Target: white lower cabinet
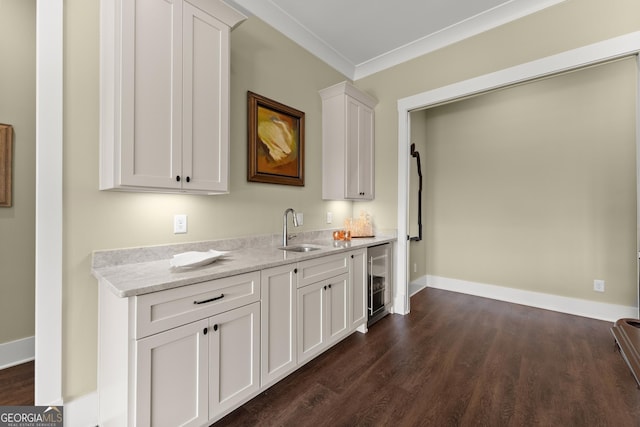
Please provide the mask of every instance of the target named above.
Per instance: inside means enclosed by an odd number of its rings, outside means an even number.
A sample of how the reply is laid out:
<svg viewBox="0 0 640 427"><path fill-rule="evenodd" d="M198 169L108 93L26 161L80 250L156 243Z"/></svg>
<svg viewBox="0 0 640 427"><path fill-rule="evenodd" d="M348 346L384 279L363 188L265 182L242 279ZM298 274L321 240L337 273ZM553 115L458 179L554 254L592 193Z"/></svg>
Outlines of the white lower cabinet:
<svg viewBox="0 0 640 427"><path fill-rule="evenodd" d="M136 341L136 426L201 426L236 406L259 390L259 354L260 340L259 329L260 307L258 302Z"/></svg>
<svg viewBox="0 0 640 427"><path fill-rule="evenodd" d="M201 426L208 421L208 376L202 374L208 372L208 355L209 339L204 332L208 325L208 320L204 319L139 340L135 341L135 364L136 368L135 381L135 418L137 426Z"/></svg>
<svg viewBox="0 0 640 427"><path fill-rule="evenodd" d="M327 280L327 287L325 291L328 300L327 311L327 344L331 345L345 336L350 332L349 323L349 300L350 288L349 275L343 275Z"/></svg>
<svg viewBox="0 0 640 427"><path fill-rule="evenodd" d="M325 339L324 325L326 324L326 299L323 282L319 282L299 289L297 292L298 318L298 335L297 339L298 345L297 353L299 362L303 362L310 359L321 351L324 345Z"/></svg>
<svg viewBox="0 0 640 427"><path fill-rule="evenodd" d="M357 328L362 332L366 331L367 315L367 289L366 285L367 275L367 253L365 248L351 252L349 261L350 263L349 270L351 287L350 304L350 325L353 330Z"/></svg>
<svg viewBox="0 0 640 427"><path fill-rule="evenodd" d="M261 341L262 345L261 358L261 386L264 387L274 383L296 369L297 365L296 350L296 311L297 302L296 298L297 272L296 263L263 270L261 274Z"/></svg>
<svg viewBox="0 0 640 427"><path fill-rule="evenodd" d="M99 426L104 427L136 426L143 427L203 426L211 424L287 375L355 330L366 332L366 249L360 249L280 266L128 298L119 298L102 283L99 290L99 357L98 370L99 404Z"/></svg>
<svg viewBox="0 0 640 427"><path fill-rule="evenodd" d="M298 362L303 363L309 360L346 335L349 331L349 274L344 274L327 279L299 288L297 292L298 318L298 353Z"/></svg>
<svg viewBox="0 0 640 427"><path fill-rule="evenodd" d="M260 303L256 302L252 304L220 314L209 319L209 418L213 419L227 412L243 402L258 391L260 387Z"/></svg>

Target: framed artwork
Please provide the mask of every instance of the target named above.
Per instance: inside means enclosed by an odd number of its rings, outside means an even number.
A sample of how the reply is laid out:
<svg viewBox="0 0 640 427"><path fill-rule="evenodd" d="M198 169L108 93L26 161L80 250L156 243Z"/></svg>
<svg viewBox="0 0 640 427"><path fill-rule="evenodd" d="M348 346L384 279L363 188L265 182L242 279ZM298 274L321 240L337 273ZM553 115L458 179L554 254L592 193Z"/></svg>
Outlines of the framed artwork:
<svg viewBox="0 0 640 427"><path fill-rule="evenodd" d="M257 182L299 186L304 186L304 157L305 113L249 91L248 96L248 181Z"/></svg>
<svg viewBox="0 0 640 427"><path fill-rule="evenodd" d="M12 207L12 163L13 129L11 125L0 124L0 207Z"/></svg>

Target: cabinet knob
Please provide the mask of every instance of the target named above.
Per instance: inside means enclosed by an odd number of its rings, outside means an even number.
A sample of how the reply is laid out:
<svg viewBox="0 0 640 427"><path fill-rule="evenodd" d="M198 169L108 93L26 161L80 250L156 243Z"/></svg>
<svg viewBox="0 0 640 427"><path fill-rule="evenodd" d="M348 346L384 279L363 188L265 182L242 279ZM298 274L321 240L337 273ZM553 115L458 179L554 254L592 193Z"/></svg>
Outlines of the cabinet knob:
<svg viewBox="0 0 640 427"><path fill-rule="evenodd" d="M186 178L186 182L189 183L190 182L190 178L188 175Z"/></svg>
<svg viewBox="0 0 640 427"><path fill-rule="evenodd" d="M328 288L331 289L331 284L330 285L329 283Z"/></svg>
<svg viewBox="0 0 640 427"><path fill-rule="evenodd" d="M324 289L325 290L327 290L327 286L325 284Z"/></svg>
<svg viewBox="0 0 640 427"><path fill-rule="evenodd" d="M297 268L294 268L293 272L295 273L293 274L297 274L298 270Z"/></svg>
<svg viewBox="0 0 640 427"><path fill-rule="evenodd" d="M178 174L176 177L176 181L179 182L181 181L181 178Z"/></svg>
<svg viewBox="0 0 640 427"><path fill-rule="evenodd" d="M207 335L208 331L208 327L205 327L203 330L203 334L206 335Z"/></svg>
<svg viewBox="0 0 640 427"><path fill-rule="evenodd" d="M213 330L216 331L218 330L218 325L216 324L213 325Z"/></svg>
<svg viewBox="0 0 640 427"><path fill-rule="evenodd" d="M353 253L350 257L353 259L354 257Z"/></svg>

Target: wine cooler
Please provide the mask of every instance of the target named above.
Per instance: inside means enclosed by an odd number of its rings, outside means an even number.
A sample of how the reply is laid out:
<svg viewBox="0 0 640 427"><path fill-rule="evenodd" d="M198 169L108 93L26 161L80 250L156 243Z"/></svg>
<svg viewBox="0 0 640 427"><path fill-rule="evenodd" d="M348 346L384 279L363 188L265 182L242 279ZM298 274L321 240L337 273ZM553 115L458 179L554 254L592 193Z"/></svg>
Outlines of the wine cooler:
<svg viewBox="0 0 640 427"><path fill-rule="evenodd" d="M367 252L368 266L368 320L367 325L369 326L378 321L387 314L391 299L391 244L387 243L380 245L369 247Z"/></svg>

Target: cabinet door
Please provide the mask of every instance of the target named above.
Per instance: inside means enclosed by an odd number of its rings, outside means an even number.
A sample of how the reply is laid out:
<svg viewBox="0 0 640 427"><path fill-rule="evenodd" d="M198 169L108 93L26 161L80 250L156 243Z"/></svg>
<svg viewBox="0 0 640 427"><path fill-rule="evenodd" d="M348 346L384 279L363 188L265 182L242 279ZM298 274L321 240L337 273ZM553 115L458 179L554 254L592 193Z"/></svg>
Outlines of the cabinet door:
<svg viewBox="0 0 640 427"><path fill-rule="evenodd" d="M345 154L346 158L345 185L346 198L353 199L373 199L373 110L354 99L346 96L346 141Z"/></svg>
<svg viewBox="0 0 640 427"><path fill-rule="evenodd" d="M346 335L350 331L349 324L349 291L349 274L343 274L298 289L298 362L302 363L309 360Z"/></svg>
<svg viewBox="0 0 640 427"><path fill-rule="evenodd" d="M324 287L326 282L322 281L297 289L297 295L298 319L297 326L298 330L297 337L297 354L299 364L309 360L324 349L326 340L325 336L326 312L326 293Z"/></svg>
<svg viewBox="0 0 640 427"><path fill-rule="evenodd" d="M183 83L183 155L182 172L185 177L182 181L184 190L224 192L228 189L229 75L229 27L205 12L185 2L183 12L183 62L184 66Z"/></svg>
<svg viewBox="0 0 640 427"><path fill-rule="evenodd" d="M372 109L362 105L360 107L358 124L359 128L358 151L360 160L358 172L358 195L363 199L371 200L374 199L374 186L375 182L374 173L374 113Z"/></svg>
<svg viewBox="0 0 640 427"><path fill-rule="evenodd" d="M296 291L296 266L294 264L263 270L261 277L261 387L274 383L295 369L297 364L296 349L296 306L297 302Z"/></svg>
<svg viewBox="0 0 640 427"><path fill-rule="evenodd" d="M352 330L361 326L366 325L367 317L367 306L366 302L367 290L367 285L366 281L367 275L367 266L366 249L355 251L350 254L350 287L351 291L350 308L350 322Z"/></svg>
<svg viewBox="0 0 640 427"><path fill-rule="evenodd" d="M182 122L181 108L182 98L182 0L136 0L122 2L122 77L119 93L121 97L121 108L115 121L121 123L121 149L116 164L120 163L120 185L125 186L180 188L180 182L175 181L182 167L181 152Z"/></svg>
<svg viewBox="0 0 640 427"><path fill-rule="evenodd" d="M260 308L260 303L256 302L209 318L210 341L209 394L209 418L213 419L237 406L259 390L259 374L260 334L259 330Z"/></svg>
<svg viewBox="0 0 640 427"><path fill-rule="evenodd" d="M208 337L204 332L208 325L208 320L201 320L142 339L135 342L135 414L136 426L200 426L206 423L208 418L207 403Z"/></svg>
<svg viewBox="0 0 640 427"><path fill-rule="evenodd" d="M350 331L349 316L349 278L348 273L328 280L326 286L323 288L327 299L326 334L327 332L326 340L329 345L337 341L346 335Z"/></svg>

